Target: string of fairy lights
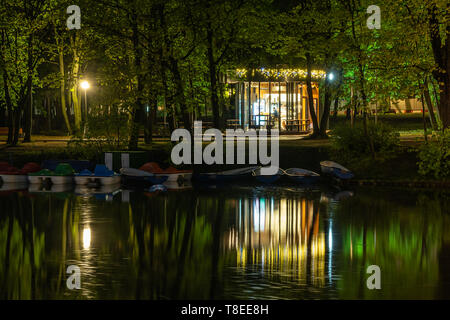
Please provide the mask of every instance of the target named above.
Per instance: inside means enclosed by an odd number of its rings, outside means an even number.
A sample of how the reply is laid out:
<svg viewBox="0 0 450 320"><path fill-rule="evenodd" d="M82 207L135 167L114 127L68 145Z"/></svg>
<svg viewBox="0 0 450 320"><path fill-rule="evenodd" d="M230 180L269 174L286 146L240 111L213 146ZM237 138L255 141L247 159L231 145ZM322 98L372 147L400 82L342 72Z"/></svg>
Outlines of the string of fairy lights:
<svg viewBox="0 0 450 320"><path fill-rule="evenodd" d="M268 79L271 78L304 78L308 75L307 70L301 69L272 69L261 68L257 69L250 69L250 76L253 77L256 75L262 76ZM326 77L326 72L322 70L311 70L311 77L317 79L322 79ZM249 70L245 69L236 69L236 74L238 78L244 78L249 76Z"/></svg>

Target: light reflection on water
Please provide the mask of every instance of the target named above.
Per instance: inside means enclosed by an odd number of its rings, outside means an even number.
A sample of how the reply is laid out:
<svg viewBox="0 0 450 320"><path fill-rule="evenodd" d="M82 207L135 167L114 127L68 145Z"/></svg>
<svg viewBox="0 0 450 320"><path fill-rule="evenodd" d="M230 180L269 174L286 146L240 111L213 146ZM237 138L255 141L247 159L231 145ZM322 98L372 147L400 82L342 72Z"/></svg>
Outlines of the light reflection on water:
<svg viewBox="0 0 450 320"><path fill-rule="evenodd" d="M1 192L0 198L0 296L4 299L30 298L43 299L183 299L288 299L389 298L450 298L450 282L446 271L450 265L449 213L444 211L449 201L448 195L433 193L359 189L354 192L333 192L322 190L306 190L290 187L200 189L173 191L163 194L110 190L105 193L92 194L87 190L50 193L43 190ZM365 269L372 264L380 265L382 272L382 290L375 291L365 288L367 276ZM81 290L73 291L66 288L66 267L73 264L81 268Z"/></svg>

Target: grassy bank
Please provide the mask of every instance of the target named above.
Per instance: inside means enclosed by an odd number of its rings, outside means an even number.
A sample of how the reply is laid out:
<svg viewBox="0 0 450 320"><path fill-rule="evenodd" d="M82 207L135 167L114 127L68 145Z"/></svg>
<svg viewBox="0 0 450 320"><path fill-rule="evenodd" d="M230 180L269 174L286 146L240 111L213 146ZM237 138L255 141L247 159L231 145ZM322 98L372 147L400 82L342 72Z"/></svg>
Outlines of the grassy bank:
<svg viewBox="0 0 450 320"><path fill-rule="evenodd" d="M95 163L103 163L104 159L103 151L110 151L106 148L102 151L98 148L89 147L83 148L67 147L41 146L30 148L25 147L17 148L10 148L0 152L0 161L7 161L16 166L20 167L29 162L35 162L40 163L44 160L49 159L78 159L89 160ZM279 151L280 167L284 169L294 167L309 169L315 171L320 172L320 161L326 160L330 160L330 144L329 140L292 140L280 141ZM417 156L415 152L405 147L395 158L383 163L375 161L360 167L349 168L355 172L357 178L366 179L403 179L417 176ZM170 165L170 161L171 143L162 141L147 145L141 144L140 149L146 152L148 160L160 163L162 167L166 167ZM203 172L223 170L239 167L243 165L196 165L193 169ZM246 149L246 157L248 160L248 143Z"/></svg>

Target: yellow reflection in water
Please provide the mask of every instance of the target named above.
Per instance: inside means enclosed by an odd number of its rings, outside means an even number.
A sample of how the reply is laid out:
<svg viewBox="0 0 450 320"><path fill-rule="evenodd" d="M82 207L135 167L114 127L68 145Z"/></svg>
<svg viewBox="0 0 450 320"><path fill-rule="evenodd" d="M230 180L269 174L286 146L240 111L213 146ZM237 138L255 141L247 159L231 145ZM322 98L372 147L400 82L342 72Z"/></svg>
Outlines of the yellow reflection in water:
<svg viewBox="0 0 450 320"><path fill-rule="evenodd" d="M89 226L85 227L84 226L83 233L83 248L87 250L88 249L90 248L91 240L91 230Z"/></svg>
<svg viewBox="0 0 450 320"><path fill-rule="evenodd" d="M273 272L296 278L300 282L310 281L317 286L323 286L325 282L325 255L327 250L325 233L319 229L319 213L312 200L302 199L288 199L257 198L253 199L241 199L236 209L236 224L225 235L224 244L227 244L229 250L235 250L237 254L237 267L244 269L248 266L259 265L262 271L268 271L269 277Z"/></svg>

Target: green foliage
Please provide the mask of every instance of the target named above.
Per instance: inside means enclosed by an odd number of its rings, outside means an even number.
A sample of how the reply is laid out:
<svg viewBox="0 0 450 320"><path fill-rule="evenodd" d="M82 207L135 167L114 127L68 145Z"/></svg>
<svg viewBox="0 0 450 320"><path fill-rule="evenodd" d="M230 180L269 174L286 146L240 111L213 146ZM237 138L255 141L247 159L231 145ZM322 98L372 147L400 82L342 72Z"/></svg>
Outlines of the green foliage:
<svg viewBox="0 0 450 320"><path fill-rule="evenodd" d="M342 125L338 126L333 130L331 139L332 145L332 156L339 161L351 165L355 165L362 162L371 162L375 160L378 162L383 162L394 157L397 153L399 148L399 133L390 126L382 123L376 124L371 122L367 124L367 135L365 132L363 124L358 123L351 127L347 125ZM373 156L372 154L371 145L373 145Z"/></svg>
<svg viewBox="0 0 450 320"><path fill-rule="evenodd" d="M450 177L450 129L446 129L446 130L433 133L431 141L421 146L419 150L419 174L424 175L432 175L438 179Z"/></svg>

